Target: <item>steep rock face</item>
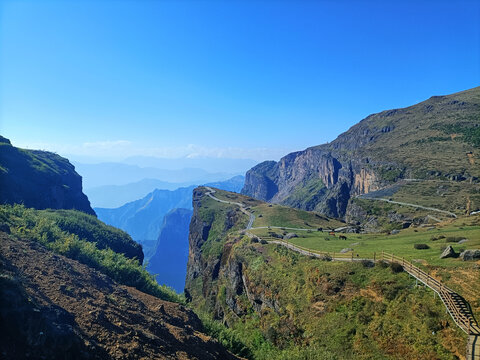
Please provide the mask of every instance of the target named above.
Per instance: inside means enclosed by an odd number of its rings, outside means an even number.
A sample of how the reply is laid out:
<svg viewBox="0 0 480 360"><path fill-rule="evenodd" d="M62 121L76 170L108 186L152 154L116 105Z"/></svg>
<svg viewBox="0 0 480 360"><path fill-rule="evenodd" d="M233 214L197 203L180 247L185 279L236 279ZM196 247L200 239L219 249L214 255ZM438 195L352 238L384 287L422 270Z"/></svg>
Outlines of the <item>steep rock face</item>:
<svg viewBox="0 0 480 360"><path fill-rule="evenodd" d="M184 290L186 272L188 257L188 243L189 225L192 214L192 210L179 208L171 211L164 217L162 228L156 246L154 255L148 260L147 270L151 273L157 275L157 282L165 284L173 288L180 293Z"/></svg>
<svg viewBox="0 0 480 360"><path fill-rule="evenodd" d="M235 231L244 228L246 218L244 214L227 204L221 204L220 208L216 207L217 203L206 196L204 188L196 188L193 193L193 213L190 225L189 242L189 256L185 288L186 299L192 302L194 306L213 315L217 319L229 324L230 320L226 313L233 313L237 316L246 315L250 307L259 312L264 308L279 309L277 295L270 292L263 292L264 288L255 283L245 266L250 262L234 249L242 239L241 232ZM212 244L217 246L217 251L212 251Z"/></svg>
<svg viewBox="0 0 480 360"><path fill-rule="evenodd" d="M95 208L99 218L106 223L119 228L129 233L134 240L144 245L149 241L154 241L158 239L163 222L164 216L173 209L178 208L191 208L191 196L194 186L189 187L180 188L173 191L157 189L147 195L143 198L126 204L118 208L113 209L103 208Z"/></svg>
<svg viewBox="0 0 480 360"><path fill-rule="evenodd" d="M0 203L5 204L21 203L28 207L39 209L74 209L82 211L88 214L95 215L87 197L82 191L82 178L75 170L74 166L66 159L56 154L44 151L29 150L17 148L11 145L9 140L0 136Z"/></svg>
<svg viewBox="0 0 480 360"><path fill-rule="evenodd" d="M207 308L214 306L218 290L215 285L216 281L219 276L220 269L225 265L232 245L232 241L223 242L226 233L240 222L244 217L243 213L232 207L228 207L228 212L215 214L215 210L211 210L206 207L204 203L206 197L204 188L196 188L193 192L193 213L190 224L189 233L189 252L185 285L185 293L187 300L192 300L192 297L204 299ZM216 222L215 228L213 229L214 222ZM215 217L220 216L221 220Z"/></svg>
<svg viewBox="0 0 480 360"><path fill-rule="evenodd" d="M275 182L275 180L278 176L278 170L276 166L277 163L273 161L266 161L259 164L246 173L245 181L246 182L241 192L262 200L271 199L278 191L278 187Z"/></svg>
<svg viewBox="0 0 480 360"><path fill-rule="evenodd" d="M369 116L328 144L312 147L305 150L289 154L277 162L270 161L259 164L247 172L245 185L241 193L266 201L284 204L308 210L318 211L330 216L345 217L348 200L355 196L377 190L402 178L437 178L456 181L478 181L480 169L472 160L480 142L480 87L447 96L433 97L423 102L407 108L390 110ZM322 182L323 186L311 186L314 181Z"/></svg>
<svg viewBox="0 0 480 360"><path fill-rule="evenodd" d="M352 196L378 189L383 183L372 168L371 164L360 158L352 157L348 159L337 152L326 147L309 148L304 151L290 154L283 158L277 163L269 162L269 173L263 172L266 167L259 166L250 170L246 176L246 184L241 193L274 203L280 203L301 208L307 210L315 210L333 217L344 217L349 198ZM299 202L298 204L290 200L299 192L305 192L303 196L312 198L316 196L312 201ZM322 182L324 189L305 190L307 184L313 180L318 180Z"/></svg>

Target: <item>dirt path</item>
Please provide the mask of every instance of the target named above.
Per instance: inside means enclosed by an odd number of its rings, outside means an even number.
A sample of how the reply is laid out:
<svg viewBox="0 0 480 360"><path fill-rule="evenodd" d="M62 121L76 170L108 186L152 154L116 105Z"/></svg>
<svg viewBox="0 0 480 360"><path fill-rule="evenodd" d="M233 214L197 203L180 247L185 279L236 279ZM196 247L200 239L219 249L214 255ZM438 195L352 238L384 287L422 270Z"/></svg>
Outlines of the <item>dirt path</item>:
<svg viewBox="0 0 480 360"><path fill-rule="evenodd" d="M237 202L233 202L225 200L220 199L216 197L213 194L217 191L207 186L205 187L207 190L206 195L218 202L239 206L240 210L241 211L248 216L249 216L249 221L245 229L245 230L249 230L252 229L253 223L255 219L255 218L254 214L253 214L247 210L245 205L241 203Z"/></svg>
<svg viewBox="0 0 480 360"><path fill-rule="evenodd" d="M444 210L434 208L430 207L426 207L421 205L409 203L395 201L383 198L377 198L364 196L366 195L362 195L357 196L358 198L370 200L381 201L399 205L412 207L419 208L431 211L433 211L446 214L452 217L457 218L457 215L451 212Z"/></svg>

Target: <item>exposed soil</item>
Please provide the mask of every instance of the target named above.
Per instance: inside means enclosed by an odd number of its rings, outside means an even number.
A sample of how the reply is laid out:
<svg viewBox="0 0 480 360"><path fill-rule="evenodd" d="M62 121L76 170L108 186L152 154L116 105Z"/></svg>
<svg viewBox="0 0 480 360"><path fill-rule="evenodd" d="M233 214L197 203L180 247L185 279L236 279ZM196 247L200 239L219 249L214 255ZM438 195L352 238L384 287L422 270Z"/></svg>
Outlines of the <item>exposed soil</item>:
<svg viewBox="0 0 480 360"><path fill-rule="evenodd" d="M5 359L238 359L217 342L201 332L201 322L193 312L181 305L164 301L129 287L119 285L108 277L76 261L52 253L39 244L28 240L15 240L0 231L0 358Z"/></svg>

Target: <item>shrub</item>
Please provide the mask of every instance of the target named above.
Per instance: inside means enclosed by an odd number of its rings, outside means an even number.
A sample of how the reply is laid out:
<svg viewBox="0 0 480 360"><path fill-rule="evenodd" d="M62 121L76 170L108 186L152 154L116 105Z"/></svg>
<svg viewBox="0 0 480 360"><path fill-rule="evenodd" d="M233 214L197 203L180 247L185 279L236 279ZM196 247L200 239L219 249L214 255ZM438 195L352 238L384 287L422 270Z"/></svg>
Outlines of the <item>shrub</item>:
<svg viewBox="0 0 480 360"><path fill-rule="evenodd" d="M381 268L385 268L389 267L389 264L387 262L383 261L379 261L376 263L376 267L377 266Z"/></svg>
<svg viewBox="0 0 480 360"><path fill-rule="evenodd" d="M420 250L425 249L429 249L430 247L426 244L414 244L414 248Z"/></svg>
<svg viewBox="0 0 480 360"><path fill-rule="evenodd" d="M198 315L201 320L204 332L209 335L215 338L224 346L233 353L246 358L252 358L252 352L242 340L238 333L234 330L228 328L220 322L211 319L211 317L206 314L202 313L198 313Z"/></svg>
<svg viewBox="0 0 480 360"><path fill-rule="evenodd" d="M262 240L261 238L260 243L264 245L269 243L265 240L263 238Z"/></svg>
<svg viewBox="0 0 480 360"><path fill-rule="evenodd" d="M370 268L375 266L373 265L375 265L373 261L369 260L362 260L361 263L364 268Z"/></svg>
<svg viewBox="0 0 480 360"><path fill-rule="evenodd" d="M402 265L398 263L394 262L393 261L390 265L390 268L393 273L399 273L404 271L402 270L404 270Z"/></svg>
<svg viewBox="0 0 480 360"><path fill-rule="evenodd" d="M465 238L461 237L457 237L451 236L453 237L448 237L446 238L446 242L452 242L457 243Z"/></svg>

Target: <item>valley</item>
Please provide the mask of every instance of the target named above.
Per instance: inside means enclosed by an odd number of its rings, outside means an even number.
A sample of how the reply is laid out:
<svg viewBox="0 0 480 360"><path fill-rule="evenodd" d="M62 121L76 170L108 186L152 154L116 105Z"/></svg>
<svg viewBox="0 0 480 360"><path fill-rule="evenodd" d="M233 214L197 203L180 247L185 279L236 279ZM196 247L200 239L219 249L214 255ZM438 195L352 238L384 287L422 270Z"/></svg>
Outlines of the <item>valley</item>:
<svg viewBox="0 0 480 360"><path fill-rule="evenodd" d="M480 1L427 1L5 1L0 4L0 360L480 360Z"/></svg>

